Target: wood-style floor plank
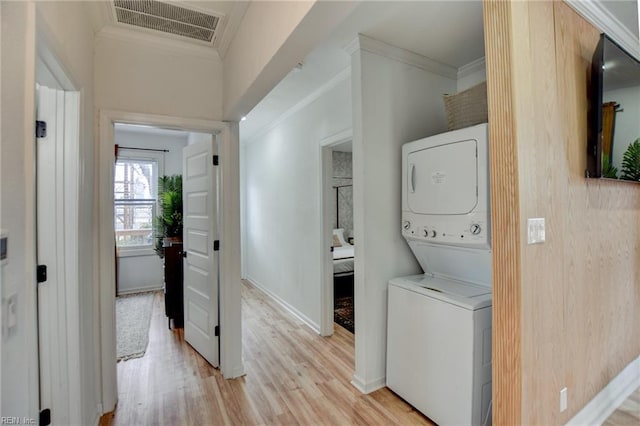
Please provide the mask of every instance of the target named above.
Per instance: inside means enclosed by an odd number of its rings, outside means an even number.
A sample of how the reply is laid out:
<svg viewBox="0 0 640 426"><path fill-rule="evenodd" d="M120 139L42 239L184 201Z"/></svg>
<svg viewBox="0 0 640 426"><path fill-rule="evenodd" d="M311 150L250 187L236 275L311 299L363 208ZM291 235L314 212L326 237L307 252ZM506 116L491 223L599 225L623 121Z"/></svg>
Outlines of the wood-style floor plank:
<svg viewBox="0 0 640 426"><path fill-rule="evenodd" d="M244 282L242 286L243 332L243 352L246 376L232 380L225 380L218 371L207 364L184 340L182 330L167 330L162 293L155 296L148 349L144 357L118 363L118 409L101 417L100 425L294 425L385 425L392 424L431 425L430 421L386 388L364 396L350 384L354 362L354 335L336 324L333 337L321 337L251 284Z"/></svg>
<svg viewBox="0 0 640 426"><path fill-rule="evenodd" d="M636 426L640 425L640 388L638 388L630 395L628 399L623 402L616 410L603 424L603 426Z"/></svg>

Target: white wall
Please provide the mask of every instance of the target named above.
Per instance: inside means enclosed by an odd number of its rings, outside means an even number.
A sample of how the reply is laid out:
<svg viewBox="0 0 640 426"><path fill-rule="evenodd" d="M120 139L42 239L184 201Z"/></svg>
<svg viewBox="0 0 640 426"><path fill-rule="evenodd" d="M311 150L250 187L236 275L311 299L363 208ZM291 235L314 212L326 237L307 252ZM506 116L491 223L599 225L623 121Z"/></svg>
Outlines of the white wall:
<svg viewBox="0 0 640 426"><path fill-rule="evenodd" d="M36 351L35 308L35 281L33 272L35 265L34 177L33 173L34 143L29 122L34 120L35 46L35 7L31 4L16 3L3 3L1 20L2 42L2 88L2 123L1 134L2 164L1 173L2 223L0 227L6 230L8 237L8 262L3 268L4 276L2 292L3 304L5 298L12 294L17 294L17 326L14 334L2 337L2 404L0 411L4 415L33 417L38 410L37 365Z"/></svg>
<svg viewBox="0 0 640 426"><path fill-rule="evenodd" d="M305 0L301 1L256 1L249 4L242 21L224 59L224 120L238 121L245 115L299 62L317 45L328 37L339 23L358 5L359 1L328 1Z"/></svg>
<svg viewBox="0 0 640 426"><path fill-rule="evenodd" d="M18 297L18 325L15 335L10 336L2 343L2 415L37 417L38 407L36 331L35 264L34 146L33 125L35 118L34 104L36 27L81 94L81 119L79 160L81 169L79 196L79 262L80 294L68 296L80 301L80 365L76 366L80 373L81 401L71 401L79 409L82 423L93 424L98 420L97 406L99 399L97 336L97 304L93 257L94 242L93 231L93 111L93 30L90 26L85 4L73 2L39 2L2 2L2 166L1 193L3 210L1 228L7 229L10 236L10 258L5 270L2 294L16 293Z"/></svg>
<svg viewBox="0 0 640 426"><path fill-rule="evenodd" d="M401 234L401 144L445 131L447 125L441 94L455 92L457 83L455 78L442 77L415 66L364 50L367 44L361 37L358 49L352 55L354 227L356 245L355 278L356 367L353 384L366 393L385 385L387 292L388 279L422 272Z"/></svg>
<svg viewBox="0 0 640 426"><path fill-rule="evenodd" d="M169 152L160 154L163 159L163 170L159 170L159 175L167 175L182 174L182 148L187 145L189 139L195 138L201 134L181 132L172 132L162 133L157 130L146 132L139 130L128 131L116 125L115 138L115 143L122 147L168 150ZM152 249L141 252L137 250L134 254L121 250L118 255L118 294L122 294L161 289L164 281L163 262ZM123 151L124 155L144 155L144 151ZM201 135L211 140L212 135Z"/></svg>
<svg viewBox="0 0 640 426"><path fill-rule="evenodd" d="M320 176L320 153L319 142L325 138L351 127L351 94L349 78L345 78L323 93L320 97L269 130L260 134L242 148L244 230L244 272L246 277L282 302L318 330L320 322L321 271L323 259L320 252L321 189Z"/></svg>
<svg viewBox="0 0 640 426"><path fill-rule="evenodd" d="M211 57L182 51L135 39L125 41L105 35L100 35L96 38L95 54L96 106L100 109L107 109L132 112L214 120L222 118L222 61L212 52Z"/></svg>

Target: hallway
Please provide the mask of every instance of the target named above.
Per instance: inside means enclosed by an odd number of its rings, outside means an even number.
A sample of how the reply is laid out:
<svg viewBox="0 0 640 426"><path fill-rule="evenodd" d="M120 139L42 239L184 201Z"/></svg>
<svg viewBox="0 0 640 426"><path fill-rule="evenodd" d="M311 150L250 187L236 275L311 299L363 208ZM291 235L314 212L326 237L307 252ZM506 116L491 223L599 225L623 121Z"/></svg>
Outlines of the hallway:
<svg viewBox="0 0 640 426"><path fill-rule="evenodd" d="M183 339L182 329L169 331L166 326L161 292L154 300L149 346L144 357L118 363L118 404L116 412L102 416L100 426L114 425L293 424L367 424L431 424L425 417L385 388L368 395L361 395L349 382L353 373L354 353L353 335L337 325L334 337L322 338L249 283L242 283L243 333L243 352L246 376L233 380L224 380L218 370L209 366Z"/></svg>

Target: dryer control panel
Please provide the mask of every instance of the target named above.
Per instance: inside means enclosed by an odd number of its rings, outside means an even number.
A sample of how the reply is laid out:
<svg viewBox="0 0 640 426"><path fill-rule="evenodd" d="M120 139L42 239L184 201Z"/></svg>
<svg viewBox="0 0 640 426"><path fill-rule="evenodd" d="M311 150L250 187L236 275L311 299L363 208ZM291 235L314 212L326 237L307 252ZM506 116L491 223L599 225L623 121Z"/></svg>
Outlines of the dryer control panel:
<svg viewBox="0 0 640 426"><path fill-rule="evenodd" d="M486 248L490 248L490 224L485 214L472 214L459 217L454 219L450 218L443 219L438 217L426 217L426 215L418 215L407 212L403 212L402 217L402 234L404 238L419 241L454 245L467 247Z"/></svg>

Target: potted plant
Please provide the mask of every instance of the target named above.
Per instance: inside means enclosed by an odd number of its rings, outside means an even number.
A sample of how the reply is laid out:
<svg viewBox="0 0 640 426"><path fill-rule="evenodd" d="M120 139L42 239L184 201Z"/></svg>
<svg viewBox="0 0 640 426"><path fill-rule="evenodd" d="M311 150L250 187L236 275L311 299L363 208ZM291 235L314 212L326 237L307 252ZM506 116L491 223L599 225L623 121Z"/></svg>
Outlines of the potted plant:
<svg viewBox="0 0 640 426"><path fill-rule="evenodd" d="M183 220L182 185L182 175L177 175L165 176L159 177L158 186L158 201L161 215L156 216L155 225L156 230L155 237L156 238L155 251L159 257L163 258L164 254L163 248L165 239L176 241L182 241Z"/></svg>
<svg viewBox="0 0 640 426"><path fill-rule="evenodd" d="M629 145L623 156L621 175L621 179L628 180L636 181L640 181L640 137L633 142Z"/></svg>

